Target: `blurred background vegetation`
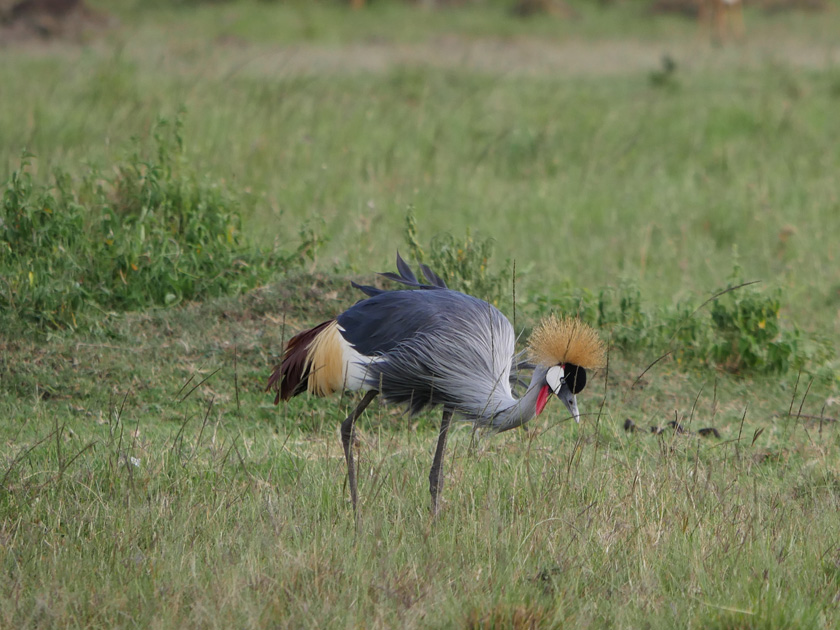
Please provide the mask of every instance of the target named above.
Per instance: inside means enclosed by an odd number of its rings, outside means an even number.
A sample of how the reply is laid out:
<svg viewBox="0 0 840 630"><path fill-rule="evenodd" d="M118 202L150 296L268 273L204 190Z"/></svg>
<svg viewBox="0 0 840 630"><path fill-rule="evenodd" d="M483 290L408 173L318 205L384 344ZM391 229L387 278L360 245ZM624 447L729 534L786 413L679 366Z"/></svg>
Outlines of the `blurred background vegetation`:
<svg viewBox="0 0 840 630"><path fill-rule="evenodd" d="M838 0L574 0L276 0L0 0L0 627L421 627L836 628L840 620L838 361L840 330L840 7ZM345 468L336 428L354 399L300 396L277 408L263 386L289 335L335 315L360 297L348 281L381 282L373 272L392 270L397 249L412 263L428 262L449 284L498 304L524 339L539 318L551 312L575 314L597 326L611 346L609 369L595 373L579 401L585 417L576 425L551 404L529 429L480 440L461 424L451 430L444 513L434 527L426 517L428 464L440 416L407 417L398 409L374 404L357 428L363 520L357 530L341 482Z"/></svg>
<svg viewBox="0 0 840 630"><path fill-rule="evenodd" d="M54 329L99 327L102 312L173 304L256 286L299 268L351 275L385 268L404 239L404 217L414 216L414 241L430 242L432 261L458 271L466 290L493 286L490 298L511 314L514 260L523 321L555 308L573 309L633 347L680 343L682 360L741 368L750 363L788 369L831 360L831 338L840 334L840 279L834 245L840 237L837 183L840 86L837 5L826 0L748 0L743 6L714 0L621 0L330 1L84 2L80 0L25 0L1 4L0 166L6 178L3 263L7 268L0 303L18 319ZM752 305L753 316L699 313L699 330L679 322L709 295L747 279L769 303ZM770 360L762 354L769 344L781 344Z"/></svg>

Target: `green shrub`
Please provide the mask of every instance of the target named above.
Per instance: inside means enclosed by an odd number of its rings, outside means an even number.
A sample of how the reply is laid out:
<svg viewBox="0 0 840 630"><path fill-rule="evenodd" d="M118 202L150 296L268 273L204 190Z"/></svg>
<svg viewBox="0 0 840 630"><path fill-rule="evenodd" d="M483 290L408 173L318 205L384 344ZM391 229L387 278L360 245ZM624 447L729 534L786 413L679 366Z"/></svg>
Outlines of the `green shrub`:
<svg viewBox="0 0 840 630"><path fill-rule="evenodd" d="M428 264L446 283L448 287L478 297L498 306L504 297L509 294L509 276L507 263L502 270L494 273L490 271L490 260L493 254L493 243L492 239L478 240L469 233L460 241L449 233L437 235L431 240L426 252L420 245L417 236L417 226L413 215L410 211L406 217L405 239L412 256L419 262Z"/></svg>
<svg viewBox="0 0 840 630"><path fill-rule="evenodd" d="M836 357L832 342L783 325L780 315L782 300L782 289L764 290L755 284L746 285L740 278L740 270L736 266L727 286L699 307L693 303L683 302L653 310L645 308L639 286L625 281L614 287L606 287L597 292L567 284L549 295L539 294L519 298L524 311L534 320L553 312L575 316L608 334L612 345L626 351L651 350L672 355L679 365L687 368L710 365L735 373L781 373L801 369L831 371L828 365ZM492 241L477 241L468 234L462 242L447 234L431 240L427 253L418 241L416 221L410 212L406 220L405 238L413 257L421 262L427 262L451 287L497 304L509 293L507 272L489 273Z"/></svg>
<svg viewBox="0 0 840 630"><path fill-rule="evenodd" d="M622 282L616 287L603 288L597 294L587 289L565 285L550 295L541 294L520 300L526 312L535 319L552 312L574 315L608 334L613 345L627 351L651 350L672 355L679 365L686 368L710 365L735 373L785 373L793 369L825 370L836 354L829 341L784 326L780 318L782 289L763 290L760 285L744 283L736 266L727 286L714 294L714 298L701 305L683 302L652 311L645 308L639 288L631 282ZM406 218L405 240L414 259L425 262L453 288L498 304L508 293L508 276L506 272L492 273L488 271L492 254L492 242L476 240L469 234L461 241L448 234L434 238L426 250L419 244L415 218L410 212Z"/></svg>
<svg viewBox="0 0 840 630"><path fill-rule="evenodd" d="M783 373L799 369L818 370L828 365L836 355L833 345L827 340L784 326L780 316L783 296L781 289L764 290L758 285L745 286L736 267L727 287L715 293L716 297L699 309L696 304L684 302L653 311L644 308L639 289L631 283L622 283L618 287L602 289L597 295L585 289L567 288L550 297L538 296L528 305L540 316L553 311L575 315L608 334L614 346L626 350L652 349L663 354L669 351L682 367L712 365L734 373Z"/></svg>
<svg viewBox="0 0 840 630"><path fill-rule="evenodd" d="M300 246L293 252L261 251L241 235L241 197L190 170L185 163L180 116L173 125L161 119L154 132L155 150L152 157L144 159L137 150L115 169L116 175L109 179L91 167L76 186L68 174L55 172L51 186L35 184L28 170L31 156L24 155L20 169L14 172L4 187L0 217L0 312L40 328L61 329L93 324L103 312L139 309L224 294L252 287L278 269L285 269L313 256L319 241L314 232L302 230Z"/></svg>
<svg viewBox="0 0 840 630"><path fill-rule="evenodd" d="M799 331L783 329L779 317L781 306L781 289L761 293L749 286L738 295L734 292L727 294L712 304L710 315L716 339L711 348L711 357L714 362L731 370L753 369L782 372L792 367L801 367L801 362L797 357Z"/></svg>
<svg viewBox="0 0 840 630"><path fill-rule="evenodd" d="M88 258L85 254L85 212L68 194L66 177L57 174L55 189L33 185L30 174L24 169L28 166L30 156L24 155L22 169L14 172L5 187L0 218L0 299L0 309L7 317L11 314L40 325L58 326L61 321L75 323L75 314L83 303L87 289L84 278L88 264Z"/></svg>

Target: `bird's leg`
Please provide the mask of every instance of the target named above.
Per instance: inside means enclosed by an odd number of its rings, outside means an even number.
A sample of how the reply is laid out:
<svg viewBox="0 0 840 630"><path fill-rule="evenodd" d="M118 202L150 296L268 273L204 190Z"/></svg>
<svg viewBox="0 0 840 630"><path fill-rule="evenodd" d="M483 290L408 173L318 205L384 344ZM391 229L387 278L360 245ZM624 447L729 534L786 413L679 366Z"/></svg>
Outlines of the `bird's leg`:
<svg viewBox="0 0 840 630"><path fill-rule="evenodd" d="M438 496L442 489L444 484L443 463L444 452L446 447L447 436L449 427L453 412L452 408L444 408L437 445L429 477L431 498L431 509L433 518L438 515Z"/></svg>
<svg viewBox="0 0 840 630"><path fill-rule="evenodd" d="M356 515L357 505L357 490L353 457L352 450L352 444L354 429L354 423L373 399L378 393L375 389L367 392L365 396L345 420L341 423L341 435L348 471L348 477L354 513Z"/></svg>

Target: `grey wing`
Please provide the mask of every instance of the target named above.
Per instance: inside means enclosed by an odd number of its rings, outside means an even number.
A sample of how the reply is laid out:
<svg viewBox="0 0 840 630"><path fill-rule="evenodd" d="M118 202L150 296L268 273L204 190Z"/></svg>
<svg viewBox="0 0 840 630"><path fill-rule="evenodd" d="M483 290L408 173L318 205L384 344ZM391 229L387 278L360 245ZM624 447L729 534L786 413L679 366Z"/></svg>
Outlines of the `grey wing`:
<svg viewBox="0 0 840 630"><path fill-rule="evenodd" d="M389 401L408 403L414 413L427 405L443 404L457 409L467 416L482 417L485 410L511 402L510 380L514 341L513 332L509 322L499 311L484 301L450 290L433 291L397 291L382 293L356 304L338 317L338 324L345 339L361 354L379 359L370 365L370 385L377 388Z"/></svg>
<svg viewBox="0 0 840 630"><path fill-rule="evenodd" d="M359 302L337 317L337 321L344 337L361 355L374 356L386 353L399 344L414 337L420 332L437 326L439 317L438 300L428 298L437 294L407 290L382 292Z"/></svg>

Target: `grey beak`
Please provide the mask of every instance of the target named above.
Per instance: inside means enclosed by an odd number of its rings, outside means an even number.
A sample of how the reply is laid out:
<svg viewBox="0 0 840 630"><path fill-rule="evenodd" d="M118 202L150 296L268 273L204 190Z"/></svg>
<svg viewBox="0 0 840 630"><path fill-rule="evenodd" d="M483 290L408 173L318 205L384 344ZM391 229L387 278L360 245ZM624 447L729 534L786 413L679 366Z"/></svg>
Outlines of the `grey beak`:
<svg viewBox="0 0 840 630"><path fill-rule="evenodd" d="M575 421L579 423L580 416L576 400L576 397L568 386L565 381L563 381L559 391L555 393L562 401Z"/></svg>

